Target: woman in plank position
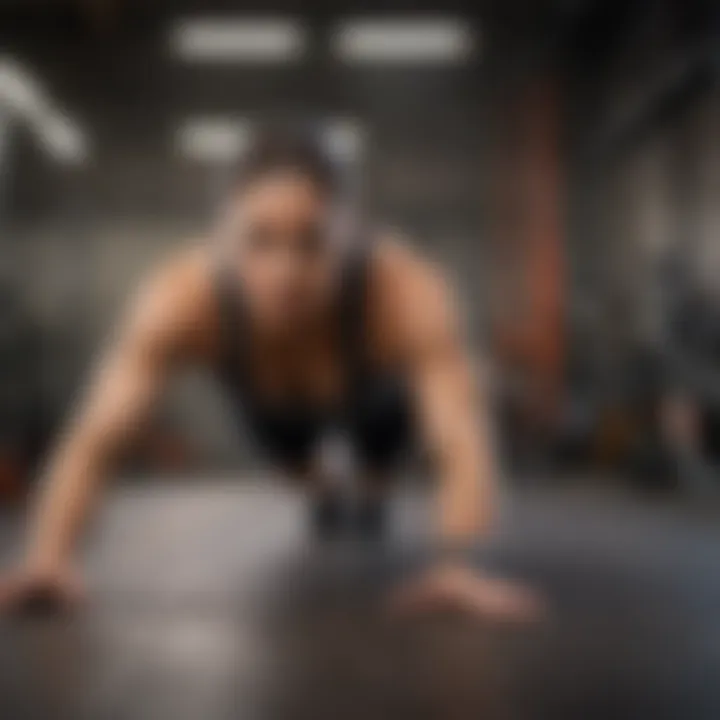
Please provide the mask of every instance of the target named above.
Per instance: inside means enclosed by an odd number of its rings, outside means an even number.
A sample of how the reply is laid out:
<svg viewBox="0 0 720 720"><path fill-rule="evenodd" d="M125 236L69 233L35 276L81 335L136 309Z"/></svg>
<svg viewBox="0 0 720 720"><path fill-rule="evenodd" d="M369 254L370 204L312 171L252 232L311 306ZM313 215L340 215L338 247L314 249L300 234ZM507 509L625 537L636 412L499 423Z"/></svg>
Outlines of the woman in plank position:
<svg viewBox="0 0 720 720"><path fill-rule="evenodd" d="M63 607L78 597L78 582L72 568L73 548L101 481L138 431L169 375L183 366L199 365L218 375L260 445L276 463L302 479L313 497L315 529L325 538L350 530L373 536L383 532L382 494L401 450L415 438L433 460L437 476L436 559L430 569L399 590L395 599L404 607L448 609L510 619L530 616L537 605L531 594L506 581L495 579L468 565L464 552L490 525L493 515L494 473L484 410L478 405L452 293L442 272L413 248L393 238L338 221L344 204L337 170L313 138L302 133L268 131L256 137L237 174L217 226L205 241L171 259L142 286L100 367L86 399L59 442L34 509L27 552L18 570L0 584L0 607L18 610L41 600ZM320 442L330 432L342 432L352 447L365 495L353 509L347 506L318 461Z"/></svg>

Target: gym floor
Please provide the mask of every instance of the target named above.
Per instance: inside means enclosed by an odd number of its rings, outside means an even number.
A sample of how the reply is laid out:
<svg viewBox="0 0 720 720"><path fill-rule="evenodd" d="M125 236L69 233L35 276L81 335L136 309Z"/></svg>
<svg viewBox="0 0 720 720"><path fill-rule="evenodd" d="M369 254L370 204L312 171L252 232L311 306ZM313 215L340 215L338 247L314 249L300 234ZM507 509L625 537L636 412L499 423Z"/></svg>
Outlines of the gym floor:
<svg viewBox="0 0 720 720"><path fill-rule="evenodd" d="M443 617L430 620L392 619L380 610L383 594L422 562L420 536L427 499L405 491L395 499L395 534L385 551L343 546L314 548L306 537L301 499L270 484L192 483L124 486L110 493L85 558L91 601L83 611L67 619L5 620L0 628L0 717L4 720L62 718L183 720L248 719L452 718L586 720L616 718L716 720L720 715L720 512L590 491L526 493L508 499L503 531L478 561L533 584L545 594L551 609L547 620L533 627L500 627ZM17 517L0 518L0 549L8 562L20 537Z"/></svg>

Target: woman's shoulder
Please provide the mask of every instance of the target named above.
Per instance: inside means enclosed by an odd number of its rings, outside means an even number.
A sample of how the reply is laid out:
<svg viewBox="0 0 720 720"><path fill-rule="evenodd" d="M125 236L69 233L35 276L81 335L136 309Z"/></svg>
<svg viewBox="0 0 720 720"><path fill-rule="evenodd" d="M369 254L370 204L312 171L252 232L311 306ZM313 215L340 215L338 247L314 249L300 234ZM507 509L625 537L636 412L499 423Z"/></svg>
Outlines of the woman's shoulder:
<svg viewBox="0 0 720 720"><path fill-rule="evenodd" d="M160 338L165 338L186 350L189 355L204 357L213 352L217 344L218 330L218 318L213 256L208 243L197 241L183 246L164 258L152 269L141 283L135 299L135 316L141 318L151 332Z"/></svg>
<svg viewBox="0 0 720 720"><path fill-rule="evenodd" d="M408 237L395 232L386 232L378 235L372 246L368 284L368 307L371 331L376 342L389 349L393 346L399 352L406 346L414 342L413 338L429 333L434 326L446 325L454 303L454 291L442 266L414 245Z"/></svg>

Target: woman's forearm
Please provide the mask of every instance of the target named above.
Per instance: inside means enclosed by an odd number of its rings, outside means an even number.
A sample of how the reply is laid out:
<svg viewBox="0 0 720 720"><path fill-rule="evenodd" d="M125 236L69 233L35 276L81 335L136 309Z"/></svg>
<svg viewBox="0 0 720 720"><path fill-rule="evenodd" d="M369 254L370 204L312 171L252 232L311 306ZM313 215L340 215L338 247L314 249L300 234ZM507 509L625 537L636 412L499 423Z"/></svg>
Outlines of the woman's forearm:
<svg viewBox="0 0 720 720"><path fill-rule="evenodd" d="M495 466L485 431L471 418L458 418L452 423L451 436L443 449L439 465L438 506L438 532L441 542L454 543L466 543L490 532L495 514Z"/></svg>
<svg viewBox="0 0 720 720"><path fill-rule="evenodd" d="M87 519L101 481L108 467L108 449L102 446L96 439L80 437L70 438L59 447L49 466L45 479L39 488L31 520L27 552L27 564L38 567L52 567L68 561Z"/></svg>

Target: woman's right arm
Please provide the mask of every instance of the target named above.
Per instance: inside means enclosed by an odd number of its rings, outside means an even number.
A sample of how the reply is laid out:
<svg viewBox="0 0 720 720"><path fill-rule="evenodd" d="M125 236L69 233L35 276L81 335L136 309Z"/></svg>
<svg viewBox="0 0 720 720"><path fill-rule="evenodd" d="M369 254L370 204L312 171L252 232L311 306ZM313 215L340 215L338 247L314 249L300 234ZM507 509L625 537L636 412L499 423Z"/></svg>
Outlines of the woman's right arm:
<svg viewBox="0 0 720 720"><path fill-rule="evenodd" d="M145 420L167 377L186 349L188 320L183 321L182 306L187 304L177 297L187 289L179 286L179 275L170 273L152 284L141 293L123 326L99 365L96 376L52 454L32 510L26 556L18 572L0 584L0 608L20 605L37 590L60 595L71 589L62 585L67 582L74 548L103 480L112 470L117 459L128 447Z"/></svg>

